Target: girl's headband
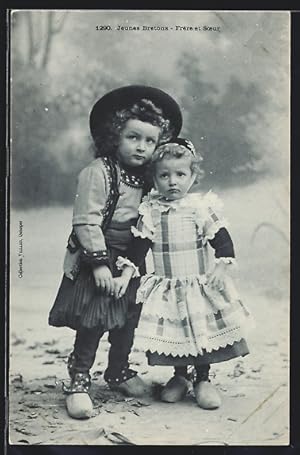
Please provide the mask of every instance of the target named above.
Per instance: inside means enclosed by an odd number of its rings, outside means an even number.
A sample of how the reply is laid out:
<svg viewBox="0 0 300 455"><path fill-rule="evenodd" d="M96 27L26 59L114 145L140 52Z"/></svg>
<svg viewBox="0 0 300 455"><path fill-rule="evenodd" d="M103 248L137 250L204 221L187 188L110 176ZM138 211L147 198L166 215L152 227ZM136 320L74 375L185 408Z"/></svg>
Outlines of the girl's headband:
<svg viewBox="0 0 300 455"><path fill-rule="evenodd" d="M178 137L171 140L166 143L160 145L164 146L168 144L177 144L186 148L191 152L194 157L196 157L196 150L192 142L189 140L182 138Z"/></svg>

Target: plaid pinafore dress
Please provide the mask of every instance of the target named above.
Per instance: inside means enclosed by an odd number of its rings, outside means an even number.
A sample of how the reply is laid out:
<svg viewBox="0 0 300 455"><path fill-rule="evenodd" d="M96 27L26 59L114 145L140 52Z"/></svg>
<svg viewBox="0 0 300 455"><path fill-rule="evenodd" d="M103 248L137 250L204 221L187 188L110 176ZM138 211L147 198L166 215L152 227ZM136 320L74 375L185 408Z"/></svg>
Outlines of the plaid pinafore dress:
<svg viewBox="0 0 300 455"><path fill-rule="evenodd" d="M249 311L241 301L231 278L227 277L225 288L221 291L214 289L206 284L208 272L212 266L209 249L213 250L208 243L215 235L221 227L226 227L226 221L216 214L222 203L214 193L210 192L203 196L199 194L187 194L183 199L167 202L156 196L151 196L140 205L140 218L137 228L133 228L133 235L151 239L154 269L154 273L143 276L137 294L137 303L143 303L142 311L135 337L135 348L160 355L177 357L188 356L197 357L226 347L243 340L251 324L251 317ZM234 259L224 258L225 261L234 261Z"/></svg>

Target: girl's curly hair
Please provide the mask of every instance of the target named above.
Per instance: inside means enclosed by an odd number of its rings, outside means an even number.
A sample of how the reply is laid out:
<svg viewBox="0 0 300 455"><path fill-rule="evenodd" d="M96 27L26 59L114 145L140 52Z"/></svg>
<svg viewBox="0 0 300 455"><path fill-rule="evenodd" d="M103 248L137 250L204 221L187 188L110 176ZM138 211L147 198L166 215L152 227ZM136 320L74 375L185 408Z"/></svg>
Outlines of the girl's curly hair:
<svg viewBox="0 0 300 455"><path fill-rule="evenodd" d="M142 99L130 107L115 112L107 117L106 121L101 123L95 141L95 146L94 153L96 158L102 156L115 156L120 140L120 135L125 126L127 121L131 119L136 119L160 127L161 131L159 138L159 144L168 141L173 135L173 130L171 126L170 121L164 118L162 110L155 105L151 100L146 99Z"/></svg>
<svg viewBox="0 0 300 455"><path fill-rule="evenodd" d="M156 164L164 159L165 157L170 158L180 158L186 156L191 158L191 171L197 176L195 183L198 183L204 175L204 171L202 170L200 165L202 158L199 152L192 153L190 149L182 145L176 143L168 142L170 143L160 145L155 151L152 157L149 165L149 169L153 177L155 174L156 168Z"/></svg>

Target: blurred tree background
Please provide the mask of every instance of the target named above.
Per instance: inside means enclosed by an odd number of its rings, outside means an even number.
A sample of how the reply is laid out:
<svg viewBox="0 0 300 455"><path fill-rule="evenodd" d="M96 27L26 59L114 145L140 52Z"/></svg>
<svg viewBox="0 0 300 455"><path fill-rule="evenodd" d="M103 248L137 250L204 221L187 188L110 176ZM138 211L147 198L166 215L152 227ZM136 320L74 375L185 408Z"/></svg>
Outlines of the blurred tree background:
<svg viewBox="0 0 300 455"><path fill-rule="evenodd" d="M122 85L134 83L154 85L165 90L177 99L183 109L184 123L182 134L190 138L204 158L205 178L201 185L225 187L250 183L266 175L286 175L289 167L288 106L289 75L288 46L289 23L287 13L210 13L166 12L158 14L154 12L96 11L15 11L11 17L11 150L12 204L16 207L32 207L72 203L78 171L93 158L88 122L89 112L94 102L107 91ZM221 32L129 31L114 31L116 25L150 25L174 27L178 25L205 26L221 26ZM96 25L111 25L112 31L96 31Z"/></svg>

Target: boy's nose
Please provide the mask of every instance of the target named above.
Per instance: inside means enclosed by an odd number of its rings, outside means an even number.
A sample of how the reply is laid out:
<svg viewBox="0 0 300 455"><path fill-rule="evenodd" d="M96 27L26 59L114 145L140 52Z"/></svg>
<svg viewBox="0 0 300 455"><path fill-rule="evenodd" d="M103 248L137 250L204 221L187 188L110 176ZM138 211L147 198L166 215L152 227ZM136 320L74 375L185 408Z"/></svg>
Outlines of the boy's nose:
<svg viewBox="0 0 300 455"><path fill-rule="evenodd" d="M169 186L173 186L176 185L176 178L172 177L170 177L169 180Z"/></svg>
<svg viewBox="0 0 300 455"><path fill-rule="evenodd" d="M146 146L145 145L145 141L141 140L142 141L139 141L137 145L137 149L141 151L144 151Z"/></svg>

